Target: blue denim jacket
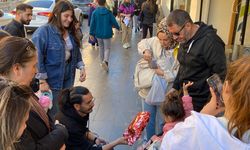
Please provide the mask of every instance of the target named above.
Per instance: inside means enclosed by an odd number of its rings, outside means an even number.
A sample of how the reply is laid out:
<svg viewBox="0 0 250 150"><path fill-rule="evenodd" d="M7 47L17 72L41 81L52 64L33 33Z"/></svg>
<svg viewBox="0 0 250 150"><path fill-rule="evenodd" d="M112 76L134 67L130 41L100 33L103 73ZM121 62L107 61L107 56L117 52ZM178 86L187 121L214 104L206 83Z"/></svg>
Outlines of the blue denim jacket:
<svg viewBox="0 0 250 150"><path fill-rule="evenodd" d="M38 50L38 72L36 76L37 79L46 79L51 89L55 89L59 90L63 88L64 77L65 67L65 51L64 40L63 38L56 27L50 24L47 24L40 27L33 33L32 40ZM80 50L73 38L71 34L69 34L73 46L73 50L71 52L71 60L69 64L71 65L71 71L70 69L72 87L74 83L74 81L76 68L81 69L84 67L84 63L83 63Z"/></svg>

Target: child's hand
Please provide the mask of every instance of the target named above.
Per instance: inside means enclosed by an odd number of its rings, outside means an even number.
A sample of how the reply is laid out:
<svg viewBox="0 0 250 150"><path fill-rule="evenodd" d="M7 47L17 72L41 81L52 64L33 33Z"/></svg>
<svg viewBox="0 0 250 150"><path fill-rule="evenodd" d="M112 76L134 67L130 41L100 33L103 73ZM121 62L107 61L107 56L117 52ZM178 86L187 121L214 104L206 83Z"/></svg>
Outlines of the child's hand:
<svg viewBox="0 0 250 150"><path fill-rule="evenodd" d="M188 91L188 87L192 86L193 84L194 83L190 81L189 80L187 84L183 83L183 90L184 96L187 95L189 95Z"/></svg>

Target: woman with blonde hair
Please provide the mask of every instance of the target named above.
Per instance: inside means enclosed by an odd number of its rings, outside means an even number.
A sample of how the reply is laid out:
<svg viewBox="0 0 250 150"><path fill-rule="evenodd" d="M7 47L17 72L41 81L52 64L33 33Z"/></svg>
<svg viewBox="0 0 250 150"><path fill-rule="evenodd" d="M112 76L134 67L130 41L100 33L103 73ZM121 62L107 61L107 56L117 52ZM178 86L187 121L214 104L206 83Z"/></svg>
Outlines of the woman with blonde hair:
<svg viewBox="0 0 250 150"><path fill-rule="evenodd" d="M29 86L34 76L37 71L36 64L37 66L37 51L35 47L30 40L24 38L9 36L0 39L0 77L4 77L21 85ZM65 127L61 125L55 125L38 102L38 99L33 92L30 100L31 104L31 110L29 113L29 118L27 122L27 128L24 133L20 140L15 146L19 149L44 149L57 150L61 148L64 144L68 136L67 131ZM13 120L14 125L16 120ZM14 109L19 109L18 107Z"/></svg>
<svg viewBox="0 0 250 150"><path fill-rule="evenodd" d="M161 146L161 150L170 149L215 149L225 149L229 150L242 149L250 149L250 111L249 107L250 101L250 83L249 85L250 77L250 56L247 56L233 62L229 65L222 92L222 97L225 107L220 107L217 105L216 96L213 90L210 88L212 95L210 102L202 109L201 113L206 113L202 114L196 112L192 112L192 115L183 122L176 125L175 128L170 131L166 134L164 138ZM211 115L216 115L225 109L224 117L219 117L217 118Z"/></svg>
<svg viewBox="0 0 250 150"><path fill-rule="evenodd" d="M28 120L30 108L30 104L29 100L31 96L31 92L32 92L29 88L25 87L19 86L13 82L7 80L3 78L0 78L0 126L1 124L0 131L0 149L3 150L11 150L15 149L14 144L14 143L18 142L19 139L23 133L23 132L26 127L26 121Z"/></svg>

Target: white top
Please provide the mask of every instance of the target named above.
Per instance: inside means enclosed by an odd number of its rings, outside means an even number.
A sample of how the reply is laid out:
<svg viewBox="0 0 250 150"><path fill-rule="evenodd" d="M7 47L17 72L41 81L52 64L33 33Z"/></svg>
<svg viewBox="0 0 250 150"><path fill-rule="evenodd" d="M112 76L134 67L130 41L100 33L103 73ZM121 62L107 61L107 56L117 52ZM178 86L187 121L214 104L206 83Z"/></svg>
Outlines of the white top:
<svg viewBox="0 0 250 150"><path fill-rule="evenodd" d="M73 46L71 41L68 35L65 40L65 61L66 61L70 58L71 54L71 50L73 49Z"/></svg>
<svg viewBox="0 0 250 150"><path fill-rule="evenodd" d="M245 143L241 141L233 136L229 134L228 130L225 127L223 121L213 116L202 114L192 111L192 115L190 117L186 118L184 122L179 123L171 130L164 136L161 146L161 150L179 150L183 149L190 150L195 150L199 149L204 150L250 150L250 144ZM249 133L248 136L249 138Z"/></svg>

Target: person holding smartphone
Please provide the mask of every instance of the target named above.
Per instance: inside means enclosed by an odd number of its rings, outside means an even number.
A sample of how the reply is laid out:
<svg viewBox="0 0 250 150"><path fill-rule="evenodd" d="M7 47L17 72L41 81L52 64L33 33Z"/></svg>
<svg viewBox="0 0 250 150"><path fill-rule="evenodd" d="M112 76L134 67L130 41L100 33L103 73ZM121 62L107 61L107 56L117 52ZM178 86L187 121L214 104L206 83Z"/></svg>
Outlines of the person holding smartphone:
<svg viewBox="0 0 250 150"><path fill-rule="evenodd" d="M220 150L236 150L250 149L250 128L249 124L250 120L250 111L249 107L250 99L250 83L249 85L250 77L250 56L247 56L233 62L229 65L226 77L223 86L222 91L222 95L224 102L224 107L219 106L217 102L217 97L215 92L212 87L210 90L212 97L209 102L203 108L200 113L193 111L191 112L191 116L185 119L185 121L178 124L164 136L161 146L160 150L185 149L196 149L209 150L213 149ZM226 111L222 117L213 117L222 112L222 111Z"/></svg>
<svg viewBox="0 0 250 150"><path fill-rule="evenodd" d="M163 119L160 115L160 104L165 98L165 94L167 90L171 88L177 72L178 70L178 61L176 60L177 48L176 49L177 44L167 30L166 22L166 18L159 23L157 30L157 36L151 37L153 38L145 39L141 40L138 44L138 51L142 56L149 63L149 67L155 71L155 74L153 78L151 88L145 89L141 89L138 94L144 99L143 104L144 111L150 111L151 115L149 123L146 128L147 136L146 140L148 141L150 137L158 133L159 132L155 132L156 118L160 118L157 120L158 124L163 123ZM151 103L152 101L157 99L161 102L157 103ZM163 129L159 125L158 129Z"/></svg>

